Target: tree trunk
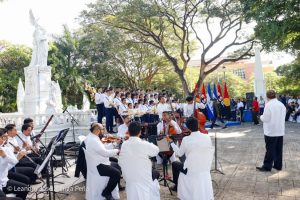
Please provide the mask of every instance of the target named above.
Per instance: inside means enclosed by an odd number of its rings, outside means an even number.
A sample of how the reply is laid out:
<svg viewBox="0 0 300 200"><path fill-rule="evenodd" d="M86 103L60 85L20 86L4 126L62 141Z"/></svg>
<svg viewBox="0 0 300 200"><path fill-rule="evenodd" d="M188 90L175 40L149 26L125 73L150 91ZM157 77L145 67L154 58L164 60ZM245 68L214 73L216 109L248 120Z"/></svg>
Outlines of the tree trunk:
<svg viewBox="0 0 300 200"><path fill-rule="evenodd" d="M176 72L178 75L182 84L183 90L186 96L190 95L190 93L189 89L188 84L184 76L184 74L181 70L181 72Z"/></svg>

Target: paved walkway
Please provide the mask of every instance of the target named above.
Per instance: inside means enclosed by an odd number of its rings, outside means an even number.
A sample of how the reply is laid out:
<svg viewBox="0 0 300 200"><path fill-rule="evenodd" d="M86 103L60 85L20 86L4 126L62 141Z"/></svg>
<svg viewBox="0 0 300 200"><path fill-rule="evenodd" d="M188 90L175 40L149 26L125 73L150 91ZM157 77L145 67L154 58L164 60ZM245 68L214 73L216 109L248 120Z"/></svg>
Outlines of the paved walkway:
<svg viewBox="0 0 300 200"><path fill-rule="evenodd" d="M230 127L227 129L217 131L218 141L218 168L226 174L224 175L213 173L212 175L214 182L215 199L220 200L291 200L300 199L300 124L287 123L286 128L286 135L284 138L284 163L283 170L279 172L275 170L265 173L256 171L255 167L262 165L264 154L264 143L262 126L254 126L251 124L244 124L238 127ZM172 199L177 199L175 193L172 197L166 187L161 186L161 199L165 200ZM73 192L64 200L84 200L84 192ZM125 199L126 194L122 191L120 199ZM214 131L209 131L213 141L214 143Z"/></svg>

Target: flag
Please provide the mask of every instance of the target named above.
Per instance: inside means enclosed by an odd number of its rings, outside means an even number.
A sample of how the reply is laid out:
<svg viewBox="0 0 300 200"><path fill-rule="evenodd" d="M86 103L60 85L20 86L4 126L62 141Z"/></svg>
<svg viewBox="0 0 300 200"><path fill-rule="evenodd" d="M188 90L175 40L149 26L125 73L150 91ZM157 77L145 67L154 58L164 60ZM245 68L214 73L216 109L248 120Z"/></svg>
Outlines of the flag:
<svg viewBox="0 0 300 200"><path fill-rule="evenodd" d="M215 99L215 101L218 97L217 93L216 84L214 82L213 95L213 99Z"/></svg>
<svg viewBox="0 0 300 200"><path fill-rule="evenodd" d="M224 99L223 99L225 107L226 106L230 106L230 100L227 88L226 81L224 84Z"/></svg>
<svg viewBox="0 0 300 200"><path fill-rule="evenodd" d="M201 102L203 98L204 103L203 101L204 105L206 102L206 93L204 84L203 82L202 91L201 100Z"/></svg>
<svg viewBox="0 0 300 200"><path fill-rule="evenodd" d="M199 92L198 81L195 85L194 91L194 95L197 95L195 97L195 101L198 102L200 102L200 97Z"/></svg>
<svg viewBox="0 0 300 200"><path fill-rule="evenodd" d="M206 107L207 111L207 116L209 120L210 120L214 118L213 109L213 102L210 100L213 98L210 86L210 84L208 84L207 89L207 103Z"/></svg>
<svg viewBox="0 0 300 200"><path fill-rule="evenodd" d="M218 96L218 100L221 96L222 98L222 93L220 84L218 82L217 88Z"/></svg>

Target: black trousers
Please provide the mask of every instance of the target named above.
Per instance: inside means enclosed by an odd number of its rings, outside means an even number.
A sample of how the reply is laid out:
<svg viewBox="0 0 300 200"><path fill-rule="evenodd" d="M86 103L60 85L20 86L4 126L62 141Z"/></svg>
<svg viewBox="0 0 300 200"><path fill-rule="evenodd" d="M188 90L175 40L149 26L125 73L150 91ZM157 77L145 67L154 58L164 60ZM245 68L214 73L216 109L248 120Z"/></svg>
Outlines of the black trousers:
<svg viewBox="0 0 300 200"><path fill-rule="evenodd" d="M282 168L282 160L283 142L283 136L274 137L270 137L265 135L264 137L265 139L266 151L264 159L263 167L268 170L271 170L272 168L273 167L279 170L283 169Z"/></svg>
<svg viewBox="0 0 300 200"><path fill-rule="evenodd" d="M111 194L111 193L118 184L120 182L121 174L121 170L120 166L116 163L115 162L111 162L111 165L109 165L99 164L97 167L98 173L99 171L100 176L108 176L109 178L108 184L107 185L104 190L103 189L102 196L112 195Z"/></svg>
<svg viewBox="0 0 300 200"><path fill-rule="evenodd" d="M37 165L31 162L28 158L24 157L25 158L22 158L16 166L19 167L30 167L34 169L35 170L37 166ZM36 163L40 165L44 162L43 161L42 158L36 156L32 154L28 154L27 156L28 156ZM44 174L46 173L47 168L45 167L42 171L41 173Z"/></svg>
<svg viewBox="0 0 300 200"><path fill-rule="evenodd" d="M29 177L23 174L17 172L9 171L8 174L8 179L10 179L26 184L26 185L30 185L31 181Z"/></svg>
<svg viewBox="0 0 300 200"><path fill-rule="evenodd" d="M106 121L106 128L108 132L112 132L113 130L113 120L114 112L114 108L107 108L105 109Z"/></svg>
<svg viewBox="0 0 300 200"><path fill-rule="evenodd" d="M35 182L38 177L35 173L34 174L35 169L31 167L15 167L15 172L22 174L30 178L30 182L33 183Z"/></svg>
<svg viewBox="0 0 300 200"><path fill-rule="evenodd" d="M180 172L184 173L185 175L187 172L187 168L185 171L183 168L184 164L183 166L183 163L176 161L172 163L172 169L173 177L173 181L175 185L176 189L177 188L178 180Z"/></svg>
<svg viewBox="0 0 300 200"><path fill-rule="evenodd" d="M243 116L244 108L241 108L239 109L240 113L240 121L243 122L244 121Z"/></svg>
<svg viewBox="0 0 300 200"><path fill-rule="evenodd" d="M255 124L259 124L258 117L258 112L254 111L252 111L252 119L254 123Z"/></svg>
<svg viewBox="0 0 300 200"><path fill-rule="evenodd" d="M97 119L98 123L102 123L102 120L105 114L104 110L105 111L104 103L100 103L102 104L96 104L97 112L98 114Z"/></svg>
<svg viewBox="0 0 300 200"><path fill-rule="evenodd" d="M7 183L6 187L3 188L3 192L6 194L12 193L16 194L16 196L24 200L25 200L28 193L30 189L31 188L27 185L18 181L10 179Z"/></svg>
<svg viewBox="0 0 300 200"><path fill-rule="evenodd" d="M0 200L21 200L21 198L15 197L6 197L6 194L2 191L0 189Z"/></svg>

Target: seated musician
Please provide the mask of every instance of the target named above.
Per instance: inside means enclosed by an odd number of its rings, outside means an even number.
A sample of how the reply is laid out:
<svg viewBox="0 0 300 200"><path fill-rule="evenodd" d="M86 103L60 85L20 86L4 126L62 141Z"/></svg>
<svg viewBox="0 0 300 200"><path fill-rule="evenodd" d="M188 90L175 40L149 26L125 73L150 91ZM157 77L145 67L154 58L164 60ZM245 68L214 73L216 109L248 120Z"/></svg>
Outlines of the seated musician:
<svg viewBox="0 0 300 200"><path fill-rule="evenodd" d="M38 150L34 147L32 142L31 139L32 126L29 124L24 124L22 127L21 131L22 131L21 133L17 135L16 139L18 144L18 147L22 149L26 149L27 153L27 157L28 156L36 163L40 165L41 165L43 161L42 158L40 158L38 154ZM19 163L21 164L19 165L26 166L31 166L35 168L36 167L31 165L33 164L26 158ZM42 170L42 174L46 174L47 167ZM25 163L27 164L24 164Z"/></svg>
<svg viewBox="0 0 300 200"><path fill-rule="evenodd" d="M118 131L117 136L123 139L127 139L128 137L128 124L129 126L130 119L128 115L124 115L123 118L124 119L124 123L118 127Z"/></svg>
<svg viewBox="0 0 300 200"><path fill-rule="evenodd" d="M18 163L18 161L27 153L24 151L22 151L15 156L10 154L8 150L9 149L3 146L6 142L8 135L6 131L6 129L1 128L0 131L0 183L0 191L2 191L6 194L13 193L15 194L22 199L25 200L29 190L29 187L27 183L20 182L19 180L15 180L11 178L8 177L8 171Z"/></svg>
<svg viewBox="0 0 300 200"><path fill-rule="evenodd" d="M37 181L36 181L38 177L34 173L36 166L34 163L29 163L29 164L26 162L31 162L26 159L22 158L16 166L12 172L12 169L9 173L13 175L15 175L15 173L18 173L23 174L30 178L31 185L32 184L37 184L41 182ZM17 132L16 127L14 124L9 124L4 128L7 130L8 136L7 142L6 146L8 147L12 154L13 155L17 155L21 149L21 148L18 147L18 143L16 139Z"/></svg>
<svg viewBox="0 0 300 200"><path fill-rule="evenodd" d="M173 179L175 186L173 190L178 190L178 195L179 199L187 199L191 200L198 199L205 199L209 200L213 199L213 192L210 172L211 162L213 158L213 149L211 140L208 134L199 134L198 127L198 122L196 118L190 117L192 118L188 118L186 124L187 128L191 130L191 134L183 138L182 142L179 148L169 137L168 140L175 153L179 156L185 155L186 159L184 163L178 162L177 161L172 163ZM179 176L185 176L180 178L183 182L178 182Z"/></svg>
<svg viewBox="0 0 300 200"><path fill-rule="evenodd" d="M108 157L116 156L119 152L119 150L115 149L107 149L100 139L103 135L105 129L104 128L102 124L98 123L93 123L91 126L90 131L91 131L87 136L85 140L86 149L90 154L95 155L95 158L99 164L97 167L98 173L99 171L100 176L105 176L109 177L109 180L107 185L103 191L101 195L107 199L112 199L112 194L111 194L114 189L118 184L120 182L121 172L120 167L115 163L110 161Z"/></svg>
<svg viewBox="0 0 300 200"><path fill-rule="evenodd" d="M139 138L141 134L141 126L139 122L133 122L129 124L129 134L130 136L128 140L124 142L121 148L119 159L119 163L121 167L126 184L126 194L128 200L152 200L159 199L159 185L157 180L159 177L159 172L153 169L150 157L155 157L159 152L158 147L151 143L144 141Z"/></svg>
<svg viewBox="0 0 300 200"><path fill-rule="evenodd" d="M128 115L128 107L126 101L126 99L124 98L121 99L122 103L119 107L119 114L123 116L126 115Z"/></svg>
<svg viewBox="0 0 300 200"><path fill-rule="evenodd" d="M182 131L181 130L179 126L175 121L171 119L171 115L169 111L164 111L162 114L162 120L157 126L157 134L160 135L168 135L177 134L181 134ZM173 154L170 159L171 162L177 161L176 160L175 154ZM159 165L162 161L163 160L159 157L161 156L157 156L157 162Z"/></svg>

